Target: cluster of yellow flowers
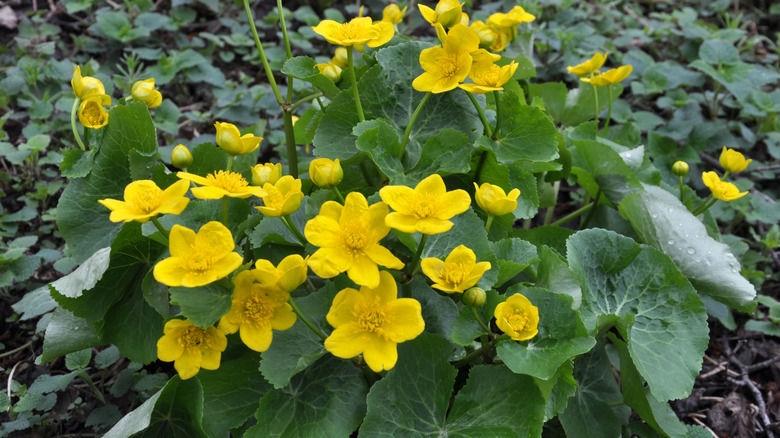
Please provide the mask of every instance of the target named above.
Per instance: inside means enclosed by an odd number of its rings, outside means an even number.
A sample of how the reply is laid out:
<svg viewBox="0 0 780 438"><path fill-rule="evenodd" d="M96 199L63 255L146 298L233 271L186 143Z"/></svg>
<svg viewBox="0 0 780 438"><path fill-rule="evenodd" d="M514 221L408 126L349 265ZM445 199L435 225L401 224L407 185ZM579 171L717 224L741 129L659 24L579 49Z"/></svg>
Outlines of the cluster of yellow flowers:
<svg viewBox="0 0 780 438"><path fill-rule="evenodd" d="M632 65L626 65L616 68L611 69L601 74L599 69L603 66L609 54L595 53L592 58L578 65L567 67L568 71L580 77L581 81L589 83L594 86L600 87L605 86L609 86L620 82L627 78L632 73Z"/></svg>
<svg viewBox="0 0 780 438"><path fill-rule="evenodd" d="M720 155L719 161L725 172L722 180L714 171L703 172L702 177L703 183L711 190L713 198L725 201L730 201L738 199L746 195L749 192L740 192L738 188L733 184L725 181L730 173L737 173L745 170L752 159L745 159L744 154L724 146Z"/></svg>

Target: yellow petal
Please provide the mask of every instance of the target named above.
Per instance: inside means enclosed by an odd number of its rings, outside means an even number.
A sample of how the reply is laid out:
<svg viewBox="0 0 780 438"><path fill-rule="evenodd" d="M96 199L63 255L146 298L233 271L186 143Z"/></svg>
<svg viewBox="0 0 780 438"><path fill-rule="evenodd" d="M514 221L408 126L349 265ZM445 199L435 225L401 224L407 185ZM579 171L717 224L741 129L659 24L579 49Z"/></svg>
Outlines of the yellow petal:
<svg viewBox="0 0 780 438"><path fill-rule="evenodd" d="M367 343L368 343L371 336L360 330L356 323L349 323L344 325L337 327L324 342L325 349L337 357L348 359L355 357L362 353Z"/></svg>
<svg viewBox="0 0 780 438"><path fill-rule="evenodd" d="M274 315L270 322L273 329L276 330L286 330L293 326L297 319L296 315L289 304L285 303L284 305L275 309Z"/></svg>
<svg viewBox="0 0 780 438"><path fill-rule="evenodd" d="M416 226L416 230L424 234L431 235L443 233L449 231L453 227L454 223L448 220L444 220L436 218L426 218L417 221Z"/></svg>
<svg viewBox="0 0 780 438"><path fill-rule="evenodd" d="M221 352L212 350L206 350L202 352L201 368L208 370L214 370L218 369L220 364L221 358Z"/></svg>
<svg viewBox="0 0 780 438"><path fill-rule="evenodd" d="M396 212L391 212L385 218L385 223L388 227L407 233L414 233L418 231L417 226L418 219L416 217Z"/></svg>
<svg viewBox="0 0 780 438"><path fill-rule="evenodd" d="M345 250L337 248L319 248L308 260L308 265L315 274L323 278L331 278L352 267L352 256Z"/></svg>
<svg viewBox="0 0 780 438"><path fill-rule="evenodd" d="M189 271L181 267L181 260L177 257L172 257L162 260L155 265L153 272L154 279L162 284L172 287L176 287L181 286L184 278L189 272Z"/></svg>
<svg viewBox="0 0 780 438"><path fill-rule="evenodd" d="M270 324L263 324L243 323L239 331L242 342L249 348L255 351L262 352L266 351L270 347L272 340L272 330Z"/></svg>
<svg viewBox="0 0 780 438"><path fill-rule="evenodd" d="M363 354L364 359L367 365L375 372L379 372L392 369L396 363L398 358L397 351L397 343L384 339L378 336L372 336L370 340L365 347Z"/></svg>
<svg viewBox="0 0 780 438"><path fill-rule="evenodd" d="M421 314L421 306L419 302L410 298L401 298L387 304L384 309L387 316L387 321L384 327L384 332L391 341L398 343L413 339L420 335L426 326Z"/></svg>
<svg viewBox="0 0 780 438"><path fill-rule="evenodd" d="M333 300L330 308L325 318L331 326L335 328L355 322L354 311L356 304L363 301L362 296L356 289L350 288L345 288L337 293Z"/></svg>
<svg viewBox="0 0 780 438"><path fill-rule="evenodd" d="M312 245L320 247L335 247L341 245L340 232L340 227L338 222L331 217L319 215L305 223L304 234L306 238Z"/></svg>
<svg viewBox="0 0 780 438"><path fill-rule="evenodd" d="M379 271L376 263L372 261L369 257L364 254L358 254L354 259L351 267L347 270L347 274L352 281L359 285L364 285L375 289L379 284L380 280Z"/></svg>
<svg viewBox="0 0 780 438"><path fill-rule="evenodd" d="M404 263L394 255L386 248L378 244L374 244L364 249L364 253L375 263L390 269L394 269L398 270L403 269Z"/></svg>
<svg viewBox="0 0 780 438"><path fill-rule="evenodd" d="M198 349L194 348L184 349L184 353L174 362L174 367L182 380L186 380L196 375L200 369L202 361L202 352Z"/></svg>
<svg viewBox="0 0 780 438"><path fill-rule="evenodd" d="M170 362L174 361L183 354L184 346L180 344L177 337L168 335L164 335L157 341L157 354L159 359L166 362Z"/></svg>

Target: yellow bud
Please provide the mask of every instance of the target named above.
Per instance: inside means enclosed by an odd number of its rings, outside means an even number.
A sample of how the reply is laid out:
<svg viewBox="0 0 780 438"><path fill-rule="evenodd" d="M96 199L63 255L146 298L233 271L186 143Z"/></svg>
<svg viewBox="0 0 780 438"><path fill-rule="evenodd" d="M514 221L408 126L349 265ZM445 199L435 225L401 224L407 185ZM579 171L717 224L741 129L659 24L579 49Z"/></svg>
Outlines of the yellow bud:
<svg viewBox="0 0 780 438"><path fill-rule="evenodd" d="M78 111L78 117L83 126L92 129L98 129L107 125L109 118L108 114L103 106L107 100L110 105L110 97L106 95L93 95L83 100L80 105Z"/></svg>
<svg viewBox="0 0 780 438"><path fill-rule="evenodd" d="M748 159L746 160L743 154L739 152L724 146L719 159L721 166L726 170L732 173L741 172L747 168L752 159Z"/></svg>
<svg viewBox="0 0 780 438"><path fill-rule="evenodd" d="M251 169L252 175L252 185L261 187L268 183L274 185L282 176L282 167L281 163L265 163L263 164L258 164Z"/></svg>
<svg viewBox="0 0 780 438"><path fill-rule="evenodd" d="M193 161L193 157L191 153L187 147L182 144L178 144L173 150L171 156L171 160L173 165L177 168L182 170L187 168L191 165Z"/></svg>
<svg viewBox="0 0 780 438"><path fill-rule="evenodd" d="M520 194L520 190L515 188L506 194L501 187L487 183L483 183L480 187L474 182L475 190L475 198L479 206L487 213L494 216L499 216L513 212L517 207L517 199Z"/></svg>
<svg viewBox="0 0 780 438"><path fill-rule="evenodd" d="M332 59L332 63L338 66L343 69L348 67L348 58L347 49L344 47L338 47L335 51L335 53Z"/></svg>
<svg viewBox="0 0 780 438"><path fill-rule="evenodd" d="M689 164L683 161L677 161L673 164L672 169L672 171L674 175L681 176L686 176L689 171Z"/></svg>
<svg viewBox="0 0 780 438"><path fill-rule="evenodd" d="M486 292L482 289L478 287L472 287L464 292L462 299L462 301L465 305L473 307L480 307L485 303L486 299Z"/></svg>
<svg viewBox="0 0 780 438"><path fill-rule="evenodd" d="M389 22L393 24L397 24L401 22L407 10L408 6L406 6L401 10L397 4L390 4L384 8L382 21Z"/></svg>
<svg viewBox="0 0 780 438"><path fill-rule="evenodd" d="M343 171L338 158L334 161L326 158L319 158L314 160L310 163L309 172L310 177L313 183L319 187L324 188L330 188L338 185L343 180Z"/></svg>
<svg viewBox="0 0 780 438"><path fill-rule="evenodd" d="M241 136L239 130L234 124L215 122L215 126L217 131L216 136L216 141L220 148L230 155L240 155L253 152L259 145L263 138L254 136L253 134L246 134Z"/></svg>
<svg viewBox="0 0 780 438"><path fill-rule="evenodd" d="M332 62L316 64L316 67L319 69L320 73L335 83L339 81L342 72L342 68Z"/></svg>
<svg viewBox="0 0 780 438"><path fill-rule="evenodd" d="M131 93L133 100L145 103L149 109L159 106L162 101L162 96L160 92L155 89L155 81L153 77L149 79L135 82L132 88Z"/></svg>

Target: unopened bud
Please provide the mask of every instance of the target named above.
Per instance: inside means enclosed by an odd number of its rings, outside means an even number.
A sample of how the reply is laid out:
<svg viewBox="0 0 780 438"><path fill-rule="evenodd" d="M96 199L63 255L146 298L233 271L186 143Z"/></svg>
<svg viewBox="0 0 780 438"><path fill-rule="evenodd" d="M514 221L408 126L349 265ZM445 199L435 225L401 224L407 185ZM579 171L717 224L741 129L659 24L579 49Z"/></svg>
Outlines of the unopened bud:
<svg viewBox="0 0 780 438"><path fill-rule="evenodd" d="M673 164L672 169L672 171L675 175L680 176L685 176L689 171L689 164L683 161L677 161Z"/></svg>
<svg viewBox="0 0 780 438"><path fill-rule="evenodd" d="M187 168L191 165L193 161L193 157L191 153L185 145L179 144L173 149L171 157L172 164L177 168L182 170Z"/></svg>
<svg viewBox="0 0 780 438"><path fill-rule="evenodd" d="M480 307L485 303L486 299L486 294L484 290L478 287L472 287L464 292L463 296L461 301L468 306L476 307Z"/></svg>

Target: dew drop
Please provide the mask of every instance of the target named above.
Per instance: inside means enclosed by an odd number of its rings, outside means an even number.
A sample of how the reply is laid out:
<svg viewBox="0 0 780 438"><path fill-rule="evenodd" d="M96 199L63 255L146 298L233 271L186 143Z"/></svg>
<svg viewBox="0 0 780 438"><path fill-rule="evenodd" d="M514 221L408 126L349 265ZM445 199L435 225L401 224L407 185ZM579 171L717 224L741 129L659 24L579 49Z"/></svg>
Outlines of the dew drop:
<svg viewBox="0 0 780 438"><path fill-rule="evenodd" d="M670 206L667 210L668 213L672 213L673 211L673 210Z"/></svg>
<svg viewBox="0 0 780 438"><path fill-rule="evenodd" d="M74 331L78 331L79 329L79 327L78 326L74 326L73 329Z"/></svg>
<svg viewBox="0 0 780 438"><path fill-rule="evenodd" d="M654 219L658 218L658 214L657 213L653 213L652 216L653 220Z"/></svg>
<svg viewBox="0 0 780 438"><path fill-rule="evenodd" d="M702 259L699 257L698 256L695 260L696 263L701 263Z"/></svg>
<svg viewBox="0 0 780 438"><path fill-rule="evenodd" d="M668 245L674 245L675 243L675 241L670 239L670 240L667 241Z"/></svg>
<svg viewBox="0 0 780 438"><path fill-rule="evenodd" d="M710 255L712 254L712 251L711 250L707 250L707 254Z"/></svg>
<svg viewBox="0 0 780 438"><path fill-rule="evenodd" d="M736 273L738 272L736 268L732 268L731 271L732 273Z"/></svg>
<svg viewBox="0 0 780 438"><path fill-rule="evenodd" d="M686 250L687 253L691 255L695 254L695 252L696 252L694 248L690 247L689 246Z"/></svg>
<svg viewBox="0 0 780 438"><path fill-rule="evenodd" d="M625 158L631 158L631 156L632 156L630 152L627 152L624 154Z"/></svg>

